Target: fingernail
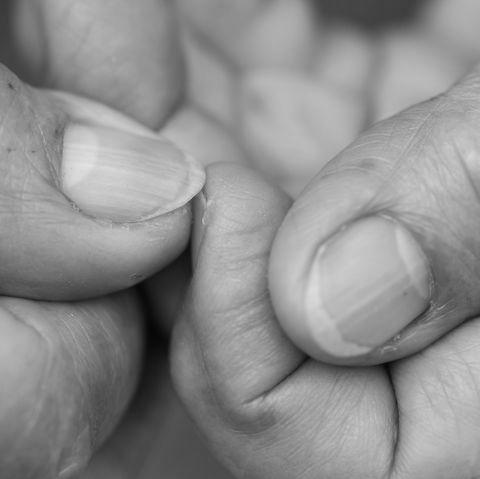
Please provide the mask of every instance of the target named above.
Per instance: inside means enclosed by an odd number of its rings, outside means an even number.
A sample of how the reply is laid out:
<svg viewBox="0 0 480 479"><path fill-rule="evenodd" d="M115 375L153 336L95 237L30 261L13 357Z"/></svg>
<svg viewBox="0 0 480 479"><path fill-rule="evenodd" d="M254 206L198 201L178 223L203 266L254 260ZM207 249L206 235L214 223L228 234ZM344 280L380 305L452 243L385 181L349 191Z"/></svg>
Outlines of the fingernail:
<svg viewBox="0 0 480 479"><path fill-rule="evenodd" d="M205 176L203 168L191 157L185 154L172 143L167 140L150 136L141 136L110 128L76 123L71 123L65 130L63 142L62 169L61 179L63 192L76 204L81 211L92 216L118 222L135 222L166 214L188 203L203 187Z"/></svg>
<svg viewBox="0 0 480 479"><path fill-rule="evenodd" d="M382 217L372 217L356 221L338 233L321 247L313 264L306 292L306 301L308 324L313 339L323 351L338 357L347 357L366 354L391 339L428 308L431 294L431 272L427 258L412 235L400 224Z"/></svg>

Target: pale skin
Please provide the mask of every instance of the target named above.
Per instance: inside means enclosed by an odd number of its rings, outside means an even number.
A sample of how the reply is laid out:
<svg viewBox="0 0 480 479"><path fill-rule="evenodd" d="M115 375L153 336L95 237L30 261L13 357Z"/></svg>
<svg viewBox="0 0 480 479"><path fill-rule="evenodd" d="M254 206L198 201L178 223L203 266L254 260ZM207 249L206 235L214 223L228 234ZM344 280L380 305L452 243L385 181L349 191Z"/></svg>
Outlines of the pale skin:
<svg viewBox="0 0 480 479"><path fill-rule="evenodd" d="M209 166L204 193L194 201L193 277L182 315L176 321L171 350L171 369L178 392L217 456L238 477L278 478L309 477L472 478L479 474L478 387L479 329L475 314L475 304L465 304L450 283L476 287L476 202L456 203L448 191L462 191L467 199L475 197L476 165L460 155L452 163L447 132L454 131L459 151L476 151L475 133L478 120L478 76L475 72L449 93L379 125L359 138L351 148L334 160L297 201L285 221L292 202L277 186L267 183L255 171L236 165ZM165 376L163 355L150 343L141 394L122 423L121 419L141 374L140 358L144 352L142 311L133 291L78 303L49 303L2 297L2 389L0 470L5 477L67 477L81 473L93 454L93 465L82 477L137 477L142 464L144 478L157 477L162 465L145 467L145 457L162 457L156 448L166 444L159 418L171 403L158 390ZM364 364L394 360L386 366L336 367L309 359L282 333L270 300L267 278L272 244L282 224L282 237L303 231L321 201L325 178L340 182L346 164L357 176L348 181L378 180L381 167L402 164L401 174L389 178L388 208L405 216L424 208L409 227L425 226L426 241L439 254L435 261L444 266L446 256L458 259L461 274L466 263L473 266L459 278L451 274L442 293L456 307L446 321L431 322L405 336L390 355L371 356ZM28 57L28 48L9 54L32 69L24 74L35 84L64 89L106 103L156 130L170 124L171 113L181 102L182 66L170 26L174 23L167 3L145 0L136 4L134 20L128 3L82 2L86 7L81 16L71 2L42 1L36 4L48 22L41 33L60 51L43 50L39 66ZM19 277L8 271L2 288L4 294L40 299L80 299L90 295L88 284L98 279L98 272L90 278L81 247L67 262L42 262ZM176 257L188 240L189 208L182 208L143 229L121 233L115 248L142 250L137 269L159 257L158 269ZM27 88L6 70L2 70L2 99L14 94L13 106L34 104L39 121L62 117L65 113L52 107L48 95ZM135 31L113 52L106 53L91 27L92 19L116 31L139 27L150 32L147 38ZM37 130L19 112L17 117L7 117L3 131L27 144L36 139ZM110 292L130 285L116 283L122 272L108 254L102 258L103 287ZM76 265L85 281L58 294L58 284L38 279L66 273ZM434 229L437 210L421 196L426 183L456 235ZM30 223L17 211L36 213L10 195L4 209L25 232ZM50 190L38 190L34 174L25 192L47 198L45 212L55 219L58 203L48 196ZM84 224L77 218L55 250L68 252L69 236L77 238ZM87 236L94 248L116 237L100 226ZM315 227L322 227L346 213L331 207L322 209ZM288 266L283 283L269 285L281 296L291 297ZM156 250L140 248L154 233L167 239ZM303 249L287 255L300 263L311 247L306 238ZM54 135L47 137L47 149L55 150ZM22 235L20 245L28 250L28 235ZM98 449L109 434L111 442L99 453ZM96 66L94 77L79 74ZM13 227L9 243L19 244ZM23 165L24 156L17 154L15 164ZM15 94L7 92L9 82L16 86ZM74 39L87 39L81 50ZM213 464L209 477L220 473ZM370 157L379 158L378 162L361 162ZM131 452L141 443L142 454ZM407 194L413 186L420 196ZM352 203L359 201L350 190ZM135 89L140 80L145 88Z"/></svg>

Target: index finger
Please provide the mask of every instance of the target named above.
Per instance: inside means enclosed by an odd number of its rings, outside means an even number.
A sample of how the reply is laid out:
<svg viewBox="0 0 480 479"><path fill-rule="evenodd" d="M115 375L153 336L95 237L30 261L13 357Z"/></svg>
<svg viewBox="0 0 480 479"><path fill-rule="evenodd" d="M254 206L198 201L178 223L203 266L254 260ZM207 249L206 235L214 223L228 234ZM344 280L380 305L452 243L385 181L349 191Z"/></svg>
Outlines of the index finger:
<svg viewBox="0 0 480 479"><path fill-rule="evenodd" d="M12 26L11 31L21 69L18 73L26 80L34 84L64 90L94 99L107 104L141 121L151 128L157 128L163 123L179 100L183 91L183 63L179 48L176 24L172 3L167 0L111 0L99 2L95 0L19 0L11 3Z"/></svg>
<svg viewBox="0 0 480 479"><path fill-rule="evenodd" d="M190 295L183 312L183 320L177 325L172 346L172 368L177 387L190 412L228 466L241 477L309 478L328 477L351 477L352 471L359 477L387 477L395 440L395 399L386 370L382 367L349 369L331 366L307 359L283 334L276 320L269 298L267 283L268 257L273 237L288 205L284 196L253 173L234 165L215 165L209 169L204 212L196 211L196 230L194 234L194 272ZM200 233L203 222L206 231Z"/></svg>

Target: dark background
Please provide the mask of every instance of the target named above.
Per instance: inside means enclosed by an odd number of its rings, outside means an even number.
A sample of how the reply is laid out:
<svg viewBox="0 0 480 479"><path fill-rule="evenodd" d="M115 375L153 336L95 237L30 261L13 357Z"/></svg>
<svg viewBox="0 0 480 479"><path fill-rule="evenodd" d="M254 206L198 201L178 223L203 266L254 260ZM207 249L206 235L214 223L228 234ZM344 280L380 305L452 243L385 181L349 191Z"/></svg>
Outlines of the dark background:
<svg viewBox="0 0 480 479"><path fill-rule="evenodd" d="M379 27L383 27L387 24L407 20L413 16L419 5L424 4L426 0L312 0L325 13L332 17L347 19L347 18L372 28Z"/></svg>

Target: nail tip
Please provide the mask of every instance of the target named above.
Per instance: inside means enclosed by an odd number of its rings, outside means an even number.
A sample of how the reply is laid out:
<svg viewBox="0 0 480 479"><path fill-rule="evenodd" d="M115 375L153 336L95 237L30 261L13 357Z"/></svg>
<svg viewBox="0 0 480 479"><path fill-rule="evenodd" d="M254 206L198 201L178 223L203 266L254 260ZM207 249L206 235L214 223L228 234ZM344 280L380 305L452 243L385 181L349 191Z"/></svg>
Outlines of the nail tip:
<svg viewBox="0 0 480 479"><path fill-rule="evenodd" d="M118 223L130 223L143 221L172 212L187 204L202 188L206 180L205 169L193 156L183 151L172 142L159 136L139 136L105 127L71 122L65 129L63 144L63 156L60 177L62 191L82 212L93 217L101 218Z"/></svg>
<svg viewBox="0 0 480 479"><path fill-rule="evenodd" d="M184 161L188 164L188 179L186 182L187 186L180 196L164 206L161 210L156 210L155 212L148 215L142 220L153 218L157 216L170 213L186 205L196 196L202 191L206 181L206 174L205 170L199 161L192 155L183 151L177 147L176 148L181 152L184 157Z"/></svg>

